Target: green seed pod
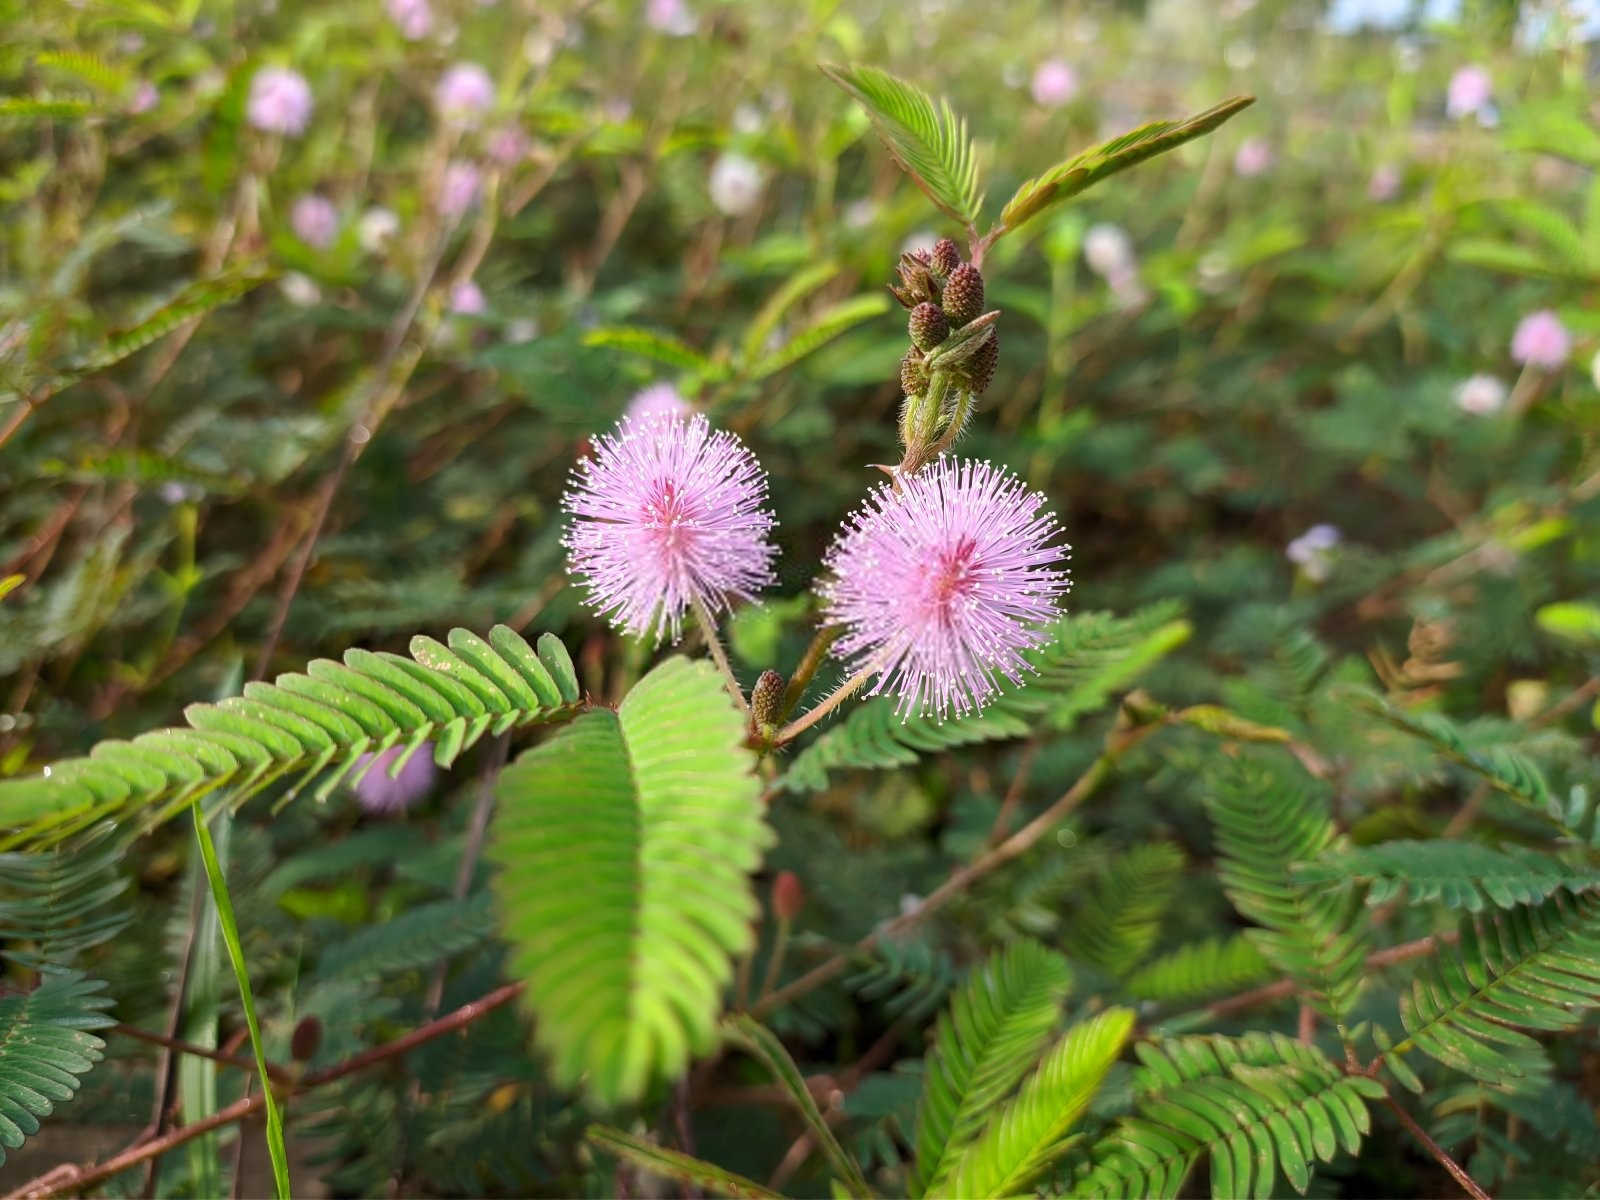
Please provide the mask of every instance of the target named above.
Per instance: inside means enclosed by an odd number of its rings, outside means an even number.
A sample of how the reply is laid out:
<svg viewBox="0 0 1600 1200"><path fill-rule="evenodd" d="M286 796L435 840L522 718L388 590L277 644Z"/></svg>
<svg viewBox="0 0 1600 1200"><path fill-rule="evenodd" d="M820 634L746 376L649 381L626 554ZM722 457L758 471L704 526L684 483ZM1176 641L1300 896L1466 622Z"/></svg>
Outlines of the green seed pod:
<svg viewBox="0 0 1600 1200"><path fill-rule="evenodd" d="M911 312L908 323L910 337L914 345L922 351L932 350L947 339L950 331L950 325L943 311L931 302L919 303Z"/></svg>
<svg viewBox="0 0 1600 1200"><path fill-rule="evenodd" d="M982 314L984 303L984 282L981 272L971 264L962 264L953 271L945 286L943 296L943 309L951 324L957 327L963 326Z"/></svg>
<svg viewBox="0 0 1600 1200"><path fill-rule="evenodd" d="M960 266L961 262L960 250L955 242L949 238L942 238L935 245L932 252L932 264L936 273L941 276L948 276Z"/></svg>
<svg viewBox="0 0 1600 1200"><path fill-rule="evenodd" d="M900 377L903 393L908 396L923 394L928 385L929 379L924 362L924 357L921 351L913 346L901 360L900 369Z"/></svg>
<svg viewBox="0 0 1600 1200"><path fill-rule="evenodd" d="M965 369L970 385L970 390L977 394L983 394L992 380L998 363L998 334L996 330L991 329L989 335L965 364Z"/></svg>

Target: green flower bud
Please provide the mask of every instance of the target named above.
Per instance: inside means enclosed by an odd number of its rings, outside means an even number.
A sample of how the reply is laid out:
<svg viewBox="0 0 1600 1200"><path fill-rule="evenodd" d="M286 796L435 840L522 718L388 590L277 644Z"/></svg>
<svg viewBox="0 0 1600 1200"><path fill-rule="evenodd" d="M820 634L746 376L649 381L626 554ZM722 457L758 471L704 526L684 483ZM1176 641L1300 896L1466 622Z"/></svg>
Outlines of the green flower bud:
<svg viewBox="0 0 1600 1200"><path fill-rule="evenodd" d="M919 304L911 311L908 323L910 337L914 345L922 351L932 350L949 337L950 325L943 311L933 303L925 301Z"/></svg>
<svg viewBox="0 0 1600 1200"><path fill-rule="evenodd" d="M958 327L966 325L984 312L984 282L981 272L972 264L961 264L950 276L943 291L943 310L952 325Z"/></svg>

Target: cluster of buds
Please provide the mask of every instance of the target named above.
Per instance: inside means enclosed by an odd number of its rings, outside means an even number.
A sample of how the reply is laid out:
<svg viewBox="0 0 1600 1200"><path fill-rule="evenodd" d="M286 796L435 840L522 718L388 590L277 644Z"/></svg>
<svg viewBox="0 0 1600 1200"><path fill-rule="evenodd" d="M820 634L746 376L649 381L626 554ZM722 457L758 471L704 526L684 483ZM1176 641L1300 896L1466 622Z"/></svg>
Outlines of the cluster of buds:
<svg viewBox="0 0 1600 1200"><path fill-rule="evenodd" d="M976 264L963 261L956 243L945 237L929 251L914 251L902 255L898 267L898 284L890 284L890 291L909 312L908 327L911 346L901 363L901 382L904 395L899 431L905 452L896 474L911 475L952 446L966 425L977 399L988 388L998 361L997 311L984 312L984 279Z"/></svg>

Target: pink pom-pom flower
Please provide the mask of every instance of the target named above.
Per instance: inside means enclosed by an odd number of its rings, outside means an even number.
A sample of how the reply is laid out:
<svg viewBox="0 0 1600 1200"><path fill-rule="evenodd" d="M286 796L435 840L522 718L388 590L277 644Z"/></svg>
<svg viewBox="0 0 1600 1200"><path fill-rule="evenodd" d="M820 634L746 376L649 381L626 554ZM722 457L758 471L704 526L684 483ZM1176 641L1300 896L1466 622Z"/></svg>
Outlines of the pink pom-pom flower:
<svg viewBox="0 0 1600 1200"><path fill-rule="evenodd" d="M339 229L339 214L333 203L324 197L311 193L298 197L291 208L290 223L295 234L302 242L316 249L326 249L333 243Z"/></svg>
<svg viewBox="0 0 1600 1200"><path fill-rule="evenodd" d="M1571 335L1554 311L1540 310L1529 314L1520 321L1514 333L1511 348L1513 358L1520 363L1547 371L1557 371L1566 364L1572 349Z"/></svg>
<svg viewBox="0 0 1600 1200"><path fill-rule="evenodd" d="M1481 66L1470 65L1459 68L1448 83L1446 102L1447 115L1454 120L1483 111L1491 99L1493 84L1489 73Z"/></svg>
<svg viewBox="0 0 1600 1200"><path fill-rule="evenodd" d="M494 99L494 84L486 70L476 63L464 62L451 66L440 79L435 90L435 105L446 120L471 127L492 106Z"/></svg>
<svg viewBox="0 0 1600 1200"><path fill-rule="evenodd" d="M643 389L633 396L624 413L625 418L632 421L642 421L661 416L670 417L689 417L695 411L671 383L659 382Z"/></svg>
<svg viewBox="0 0 1600 1200"><path fill-rule="evenodd" d="M310 87L303 76L289 68L270 66L258 70L252 79L246 106L247 117L251 125L264 132L293 136L301 134L308 125L313 105Z"/></svg>
<svg viewBox="0 0 1600 1200"><path fill-rule="evenodd" d="M1035 103L1046 108L1057 108L1069 102L1078 92L1078 82L1076 74L1070 65L1060 60L1048 60L1038 66L1032 78L1030 90Z"/></svg>
<svg viewBox="0 0 1600 1200"><path fill-rule="evenodd" d="M728 606L732 597L749 600L773 581L772 565L777 552L768 535L776 521L763 506L767 493L766 475L754 456L733 433L712 430L705 417L681 418L661 415L640 420L624 419L613 433L595 439L592 456L577 466L562 505L572 517L565 539L571 575L586 589L591 606L620 629L637 636L679 636L685 611L699 603L714 611Z"/></svg>
<svg viewBox="0 0 1600 1200"><path fill-rule="evenodd" d="M465 316L479 316L487 312L487 300L478 284L474 281L469 279L456 284L452 289L450 295L450 310L453 314Z"/></svg>
<svg viewBox="0 0 1600 1200"><path fill-rule="evenodd" d="M361 755L352 774L354 792L361 807L369 813L394 814L404 812L427 795L436 782L438 771L434 763L431 743L423 743L391 779L390 770L405 748L399 744L374 755Z"/></svg>
<svg viewBox="0 0 1600 1200"><path fill-rule="evenodd" d="M481 181L481 172L477 166L468 161L456 160L447 164L440 183L438 195L438 205L440 213L451 220L464 215L478 197Z"/></svg>
<svg viewBox="0 0 1600 1200"><path fill-rule="evenodd" d="M1237 149L1234 160L1234 172L1242 178L1254 178L1263 175L1272 167L1275 157L1272 147L1266 140L1258 137L1253 137L1245 140Z"/></svg>
<svg viewBox="0 0 1600 1200"><path fill-rule="evenodd" d="M1054 517L1041 509L1045 498L1008 472L981 461L941 458L919 473L899 480L899 490L882 484L849 519L824 558L831 575L820 587L827 622L845 627L834 651L857 671L876 670L878 677L869 694L896 694L901 714L961 714L981 708L998 694L1002 678L1016 684L1031 667L1023 654L1046 640L1041 627L1058 616L1060 599L1070 587L1069 546L1055 540L1060 530Z"/></svg>
<svg viewBox="0 0 1600 1200"><path fill-rule="evenodd" d="M428 0L388 0L386 7L390 17L403 37L413 41L426 37L433 27L433 15Z"/></svg>

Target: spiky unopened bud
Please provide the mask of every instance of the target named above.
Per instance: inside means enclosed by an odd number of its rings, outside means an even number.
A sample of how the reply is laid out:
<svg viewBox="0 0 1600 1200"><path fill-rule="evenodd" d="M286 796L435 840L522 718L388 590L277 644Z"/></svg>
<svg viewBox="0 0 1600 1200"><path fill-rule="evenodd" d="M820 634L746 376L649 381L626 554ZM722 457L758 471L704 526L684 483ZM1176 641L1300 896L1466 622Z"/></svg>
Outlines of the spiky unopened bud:
<svg viewBox="0 0 1600 1200"><path fill-rule="evenodd" d="M804 888L794 871L782 870L775 878L772 888L771 903L774 914L782 921L791 922L797 917L803 908L805 900Z"/></svg>
<svg viewBox="0 0 1600 1200"><path fill-rule="evenodd" d="M984 312L984 279L977 267L967 263L956 268L947 280L943 293L943 310L952 324L957 327L964 326Z"/></svg>
<svg viewBox="0 0 1600 1200"><path fill-rule="evenodd" d="M899 285L890 284L890 291L905 308L910 309L925 301L936 301L940 296L931 272L931 257L926 251L913 251L901 255L897 268Z"/></svg>
<svg viewBox="0 0 1600 1200"><path fill-rule="evenodd" d="M922 352L913 346L901 360L900 369L900 377L903 393L907 396L920 395L927 389L929 378Z"/></svg>
<svg viewBox="0 0 1600 1200"><path fill-rule="evenodd" d="M323 1029L320 1019L314 1015L307 1015L295 1026L291 1036L290 1051L291 1057L297 1061L306 1061L313 1057L319 1048L322 1039Z"/></svg>
<svg viewBox="0 0 1600 1200"><path fill-rule="evenodd" d="M780 708L786 685L784 677L778 671L767 669L760 675L750 694L750 707L752 721L757 732L777 725L780 717Z"/></svg>
<svg viewBox="0 0 1600 1200"><path fill-rule="evenodd" d="M960 251L955 241L949 238L941 238L935 245L932 251L932 265L936 273L942 276L949 276L961 263Z"/></svg>
<svg viewBox="0 0 1600 1200"><path fill-rule="evenodd" d="M943 311L932 302L922 302L911 311L908 322L909 335L914 345L922 351L932 350L946 340L950 331L950 324Z"/></svg>
<svg viewBox="0 0 1600 1200"><path fill-rule="evenodd" d="M965 368L971 391L980 395L986 390L993 378L998 362L998 330L991 329L988 336L966 363Z"/></svg>

